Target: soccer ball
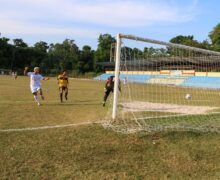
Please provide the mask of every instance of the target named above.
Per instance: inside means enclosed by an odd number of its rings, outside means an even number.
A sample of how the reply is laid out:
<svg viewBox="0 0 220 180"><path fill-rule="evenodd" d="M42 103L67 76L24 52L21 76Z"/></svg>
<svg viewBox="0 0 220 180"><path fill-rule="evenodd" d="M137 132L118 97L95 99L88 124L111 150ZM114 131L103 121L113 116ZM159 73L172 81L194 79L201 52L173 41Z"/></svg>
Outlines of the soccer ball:
<svg viewBox="0 0 220 180"><path fill-rule="evenodd" d="M186 94L185 97L186 100L191 100L192 99L192 95L190 94Z"/></svg>

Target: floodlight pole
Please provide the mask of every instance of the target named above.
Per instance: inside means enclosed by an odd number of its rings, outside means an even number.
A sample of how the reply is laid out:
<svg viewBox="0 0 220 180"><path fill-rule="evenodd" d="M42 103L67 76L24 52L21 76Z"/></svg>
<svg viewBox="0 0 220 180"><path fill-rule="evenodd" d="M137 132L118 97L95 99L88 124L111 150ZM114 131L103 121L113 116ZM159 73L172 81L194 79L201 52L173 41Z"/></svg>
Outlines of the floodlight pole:
<svg viewBox="0 0 220 180"><path fill-rule="evenodd" d="M114 89L113 100L113 104L112 119L115 120L117 115L117 109L118 101L119 85L119 80L120 64L121 48L121 39L120 34L117 34L116 39L116 55L115 68L115 72Z"/></svg>

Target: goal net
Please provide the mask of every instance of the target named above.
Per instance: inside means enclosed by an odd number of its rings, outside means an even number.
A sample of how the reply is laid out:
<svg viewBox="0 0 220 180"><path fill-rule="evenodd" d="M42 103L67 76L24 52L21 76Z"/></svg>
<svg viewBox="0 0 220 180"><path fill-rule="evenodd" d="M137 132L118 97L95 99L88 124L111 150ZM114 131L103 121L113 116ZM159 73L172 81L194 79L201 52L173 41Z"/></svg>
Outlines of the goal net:
<svg viewBox="0 0 220 180"><path fill-rule="evenodd" d="M111 111L109 111L107 121L103 124L105 128L110 128L117 132L128 133L132 133L140 131L144 131L151 132L168 130L181 131L205 131L220 132L220 53L212 51L176 44L128 35L117 34L117 39L115 63L115 71L109 72L115 75L114 90L114 94Z"/></svg>

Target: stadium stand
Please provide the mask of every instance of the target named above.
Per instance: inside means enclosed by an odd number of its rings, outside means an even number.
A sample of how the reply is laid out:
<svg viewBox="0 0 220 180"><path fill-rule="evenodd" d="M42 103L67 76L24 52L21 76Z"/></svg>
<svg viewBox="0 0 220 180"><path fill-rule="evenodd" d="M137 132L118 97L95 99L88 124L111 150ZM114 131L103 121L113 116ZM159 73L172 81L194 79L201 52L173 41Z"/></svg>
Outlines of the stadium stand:
<svg viewBox="0 0 220 180"><path fill-rule="evenodd" d="M154 84L169 85L173 85L187 87L201 88L214 89L220 89L220 77L199 76L179 76L163 75L159 75L139 74L120 74L120 78L122 81L125 77L127 81L127 82L146 83ZM107 80L109 76L110 76L114 75L109 73L106 74L107 73L103 74L94 78L96 80Z"/></svg>
<svg viewBox="0 0 220 180"><path fill-rule="evenodd" d="M202 77L196 76L192 76L194 77L190 77L185 80L181 85L181 86L188 87L202 88L213 89L220 89L220 77L214 77L200 76Z"/></svg>

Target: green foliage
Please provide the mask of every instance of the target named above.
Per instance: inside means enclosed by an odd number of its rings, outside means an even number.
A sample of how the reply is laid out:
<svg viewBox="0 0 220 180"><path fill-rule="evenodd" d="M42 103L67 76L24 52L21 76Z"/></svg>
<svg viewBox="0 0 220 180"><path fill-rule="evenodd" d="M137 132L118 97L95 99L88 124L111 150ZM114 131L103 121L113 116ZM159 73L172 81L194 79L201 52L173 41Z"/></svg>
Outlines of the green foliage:
<svg viewBox="0 0 220 180"><path fill-rule="evenodd" d="M91 47L87 45L80 51L78 47L73 40L67 39L61 43L57 43L48 45L47 43L42 41L35 43L33 47L28 47L26 43L21 39L14 39L12 44L8 43L10 39L6 38L0 38L0 68L16 70L20 70L22 73L22 69L26 66L32 67L36 66L40 66L42 71L47 74L52 74L57 73L64 69L71 71L77 72L77 74L83 74L87 72L91 72L94 71L94 57L95 51L91 49Z"/></svg>
<svg viewBox="0 0 220 180"><path fill-rule="evenodd" d="M57 62L56 66L58 66L54 68L57 68L61 70L67 69L65 70L72 70L76 68L77 63L79 54L79 50L77 45L74 42L74 40L65 39L61 45L60 43L52 44L50 45L49 54L49 56Z"/></svg>
<svg viewBox="0 0 220 180"><path fill-rule="evenodd" d="M14 42L14 46L17 47L28 47L28 45L21 39L14 39L13 42Z"/></svg>
<svg viewBox="0 0 220 180"><path fill-rule="evenodd" d="M103 34L101 34L98 39L98 47L96 52L95 55L97 61L100 62L108 61L110 59L110 55L111 45L112 44L116 42L115 40L116 39L111 36L112 35L106 34L101 35Z"/></svg>
<svg viewBox="0 0 220 180"><path fill-rule="evenodd" d="M151 47L149 48L145 47L143 53L145 58L155 56L167 56L168 54L167 49L163 48L155 48Z"/></svg>
<svg viewBox="0 0 220 180"><path fill-rule="evenodd" d="M77 68L78 72L83 73L93 71L94 63L94 52L91 48L90 46L86 45L82 48L82 51L80 51L79 60L77 66Z"/></svg>
<svg viewBox="0 0 220 180"><path fill-rule="evenodd" d="M218 23L210 33L209 36L210 40L211 38L212 44L212 48L215 50L220 51L220 22L219 25Z"/></svg>
<svg viewBox="0 0 220 180"><path fill-rule="evenodd" d="M45 53L46 54L48 50L49 47L47 43L42 41L35 43L34 48L40 52Z"/></svg>
<svg viewBox="0 0 220 180"><path fill-rule="evenodd" d="M196 40L193 39L195 38L191 35L192 36L185 36L179 35L175 37L170 40L171 43L180 44L184 45L198 48L207 49L208 47L207 42L203 41L205 42L201 43ZM189 51L187 50L180 50L179 52L179 49L168 49L168 52L170 55L181 56L179 57L184 56L186 57L189 56Z"/></svg>
<svg viewBox="0 0 220 180"><path fill-rule="evenodd" d="M13 55L14 49L13 45L9 44L9 39L7 38L2 37L4 38L0 38L0 68L4 68L7 69L11 68L11 66L13 59Z"/></svg>
<svg viewBox="0 0 220 180"><path fill-rule="evenodd" d="M95 58L94 65L98 62L105 62L110 61L110 55L111 49L111 45L116 42L115 38L114 38L109 34L101 34L98 39L98 45L97 49L95 53ZM95 66L94 69L97 72L99 72L103 69L100 67Z"/></svg>
<svg viewBox="0 0 220 180"><path fill-rule="evenodd" d="M205 49L206 47L202 44L204 43L201 43L196 40L195 41L193 36L184 36L180 35L178 36L177 36L171 39L170 42L178 44L180 44L194 47L201 48Z"/></svg>

